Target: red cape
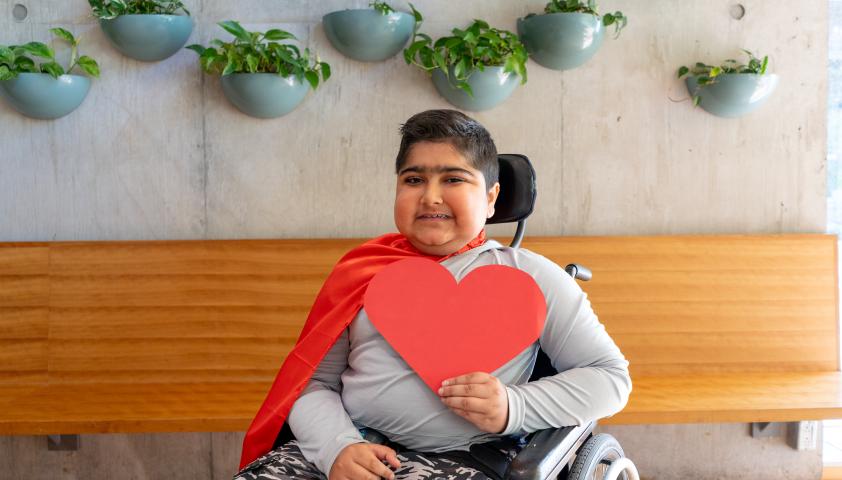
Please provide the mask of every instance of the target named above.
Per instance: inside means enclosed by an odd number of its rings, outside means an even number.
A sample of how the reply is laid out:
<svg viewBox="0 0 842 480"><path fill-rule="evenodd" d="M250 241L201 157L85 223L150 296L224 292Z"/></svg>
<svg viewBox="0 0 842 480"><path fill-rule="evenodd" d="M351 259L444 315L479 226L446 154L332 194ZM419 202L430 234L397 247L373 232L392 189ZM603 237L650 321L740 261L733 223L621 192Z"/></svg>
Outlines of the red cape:
<svg viewBox="0 0 842 480"><path fill-rule="evenodd" d="M427 257L439 262L483 244L487 238L483 229L478 236L457 252L443 257L425 255L413 247L406 237L400 234L388 234L369 241L347 253L337 264L323 285L313 305L296 344L285 360L274 381L272 386L249 428L244 439L240 465L241 469L271 450L292 406L309 381L321 361L344 330L353 320L362 306L365 292L370 281L381 269L394 262L410 257Z"/></svg>

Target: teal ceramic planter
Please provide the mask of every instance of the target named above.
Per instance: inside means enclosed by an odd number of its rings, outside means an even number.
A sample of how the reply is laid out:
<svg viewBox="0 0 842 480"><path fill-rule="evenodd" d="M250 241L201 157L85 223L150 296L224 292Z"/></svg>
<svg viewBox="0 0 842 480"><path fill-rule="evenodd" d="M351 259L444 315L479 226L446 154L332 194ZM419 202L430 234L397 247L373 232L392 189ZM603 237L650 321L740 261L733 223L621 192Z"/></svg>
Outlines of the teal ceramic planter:
<svg viewBox="0 0 842 480"><path fill-rule="evenodd" d="M402 12L397 12L384 15L372 9L334 11L323 17L323 26L327 37L332 45L344 55L355 60L372 62L385 60L393 56L403 49L412 35L415 21L413 16Z"/></svg>
<svg viewBox="0 0 842 480"><path fill-rule="evenodd" d="M39 119L54 119L62 117L70 113L80 105L86 97L92 83L88 77L76 75L62 75L56 79L45 73L20 73L15 79L0 81L0 93L15 110L29 117Z"/></svg>
<svg viewBox="0 0 842 480"><path fill-rule="evenodd" d="M137 14L139 15L124 15L111 19L100 19L101 28L113 46L124 55L137 60L146 61L158 61L168 58L180 50L186 43L193 29L193 21L190 16L182 15Z"/></svg>
<svg viewBox="0 0 842 480"><path fill-rule="evenodd" d="M699 106L706 111L714 115L727 118L739 117L756 109L765 102L774 91L777 86L779 79L777 75L771 74L760 75L756 74L724 74L717 77L717 81L712 84L699 87L696 76L689 76L685 81L688 91L692 97L698 93L700 97Z"/></svg>
<svg viewBox="0 0 842 480"><path fill-rule="evenodd" d="M518 34L530 55L536 62L545 67L556 70L565 70L577 67L585 63L598 51L602 44L604 35L604 28L600 19L591 14L573 13L552 13L517 19Z"/></svg>
<svg viewBox="0 0 842 480"><path fill-rule="evenodd" d="M439 68L432 72L432 79L435 87L441 96L458 108L470 111L481 111L490 109L502 103L511 95L521 80L516 74L503 72L503 67L485 67L484 71L474 71L467 81L473 91L473 97L455 86L455 79L453 75L453 70L451 66L449 79Z"/></svg>
<svg viewBox="0 0 842 480"><path fill-rule="evenodd" d="M241 73L222 76L221 81L224 94L233 105L245 114L259 118L275 118L287 114L297 107L304 99L309 89L309 84L298 80L295 76L283 77L273 73Z"/></svg>

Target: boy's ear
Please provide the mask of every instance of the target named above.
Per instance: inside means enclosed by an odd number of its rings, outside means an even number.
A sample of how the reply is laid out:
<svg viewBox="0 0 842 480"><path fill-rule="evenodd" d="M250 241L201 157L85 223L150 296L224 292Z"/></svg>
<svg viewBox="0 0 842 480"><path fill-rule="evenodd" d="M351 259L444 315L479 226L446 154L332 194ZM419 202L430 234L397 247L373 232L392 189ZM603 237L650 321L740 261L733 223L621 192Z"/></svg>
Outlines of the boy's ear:
<svg viewBox="0 0 842 480"><path fill-rule="evenodd" d="M496 182L488 191L487 195L488 205L488 209L487 218L491 218L494 214L494 206L497 199L499 195L500 189L500 182Z"/></svg>

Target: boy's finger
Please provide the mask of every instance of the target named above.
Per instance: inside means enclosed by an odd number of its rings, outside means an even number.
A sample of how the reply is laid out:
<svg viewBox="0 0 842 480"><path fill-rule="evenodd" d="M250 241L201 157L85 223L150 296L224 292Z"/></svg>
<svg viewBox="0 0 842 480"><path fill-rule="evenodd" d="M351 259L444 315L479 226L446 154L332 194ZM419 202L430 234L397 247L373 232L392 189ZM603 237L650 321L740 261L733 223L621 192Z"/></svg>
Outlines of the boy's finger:
<svg viewBox="0 0 842 480"><path fill-rule="evenodd" d="M350 475L347 476L354 479L375 480L380 480L380 476L376 473L372 472L363 464L358 462L352 465Z"/></svg>
<svg viewBox="0 0 842 480"><path fill-rule="evenodd" d="M489 380L490 375L484 372L478 371L444 380L442 383L443 386L458 384L473 383L484 383Z"/></svg>
<svg viewBox="0 0 842 480"><path fill-rule="evenodd" d="M481 398L489 398L492 396L493 392L487 384L468 383L470 384L460 384L441 387L438 393L442 396L457 396Z"/></svg>
<svg viewBox="0 0 842 480"><path fill-rule="evenodd" d="M371 473L375 475L379 478L385 478L391 480L394 478L394 474L376 455L372 455L364 466Z"/></svg>
<svg viewBox="0 0 842 480"><path fill-rule="evenodd" d="M396 453L393 449L384 445L374 444L373 449L375 453L379 460L384 460L390 464L393 468L398 469L401 465Z"/></svg>
<svg viewBox="0 0 842 480"><path fill-rule="evenodd" d="M453 397L441 397L442 400L448 407L469 412L482 413L487 413L488 409L487 402L471 397L465 397L455 396Z"/></svg>

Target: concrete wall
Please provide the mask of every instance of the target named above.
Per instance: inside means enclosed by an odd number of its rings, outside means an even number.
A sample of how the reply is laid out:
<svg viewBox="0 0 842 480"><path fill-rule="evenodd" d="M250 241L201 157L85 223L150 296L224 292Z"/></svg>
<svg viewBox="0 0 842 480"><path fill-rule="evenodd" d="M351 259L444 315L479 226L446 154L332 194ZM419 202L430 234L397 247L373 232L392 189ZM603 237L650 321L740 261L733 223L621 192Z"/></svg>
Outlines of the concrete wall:
<svg viewBox="0 0 842 480"><path fill-rule="evenodd" d="M406 66L398 56L384 63L364 64L347 60L329 46L319 20L327 12L366 4L368 0L186 0L198 23L190 42L228 36L214 22L236 18L253 30L275 26L292 31L333 66L334 77L289 116L259 121L241 114L224 100L218 80L201 74L193 52L183 51L165 62L145 64L122 57L109 46L83 0L0 0L0 44L49 39L48 27L64 26L83 38L82 51L99 59L103 71L81 108L58 121L31 121L0 105L0 241L371 236L393 229L391 209L394 178L391 165L399 142L396 129L411 113L446 105L422 71ZM539 201L527 232L534 235L821 232L825 225L827 1L809 0L794 8L786 0L744 0L745 17L738 21L730 15L735 0L603 0L603 11L622 9L632 20L618 41L607 39L600 53L584 67L560 74L529 63L529 81L499 108L475 115L494 134L500 151L527 153L539 173ZM239 447L238 434L182 434L139 436L85 436L79 453L46 452L46 440L30 437L0 439L0 477L11 471L37 478L95 478L161 478L167 470L182 478L226 478L234 467ZM702 426L606 427L620 436L628 453L642 465L644 478L675 478L678 464L700 478L817 478L821 466L818 452L792 453L791 471L762 466L780 463L782 449L746 436L747 426ZM782 76L778 91L760 111L738 120L722 120L692 108L682 83L675 78L676 67L698 61L713 62L738 55L741 46L772 56L771 69ZM436 37L477 17L514 31L516 18L541 9L544 1L470 0L415 0L427 19L422 30ZM29 17L15 22L11 11L18 2L29 8ZM718 447L699 449L700 442ZM502 226L491 233L512 231ZM668 451L656 439L668 442Z"/></svg>

